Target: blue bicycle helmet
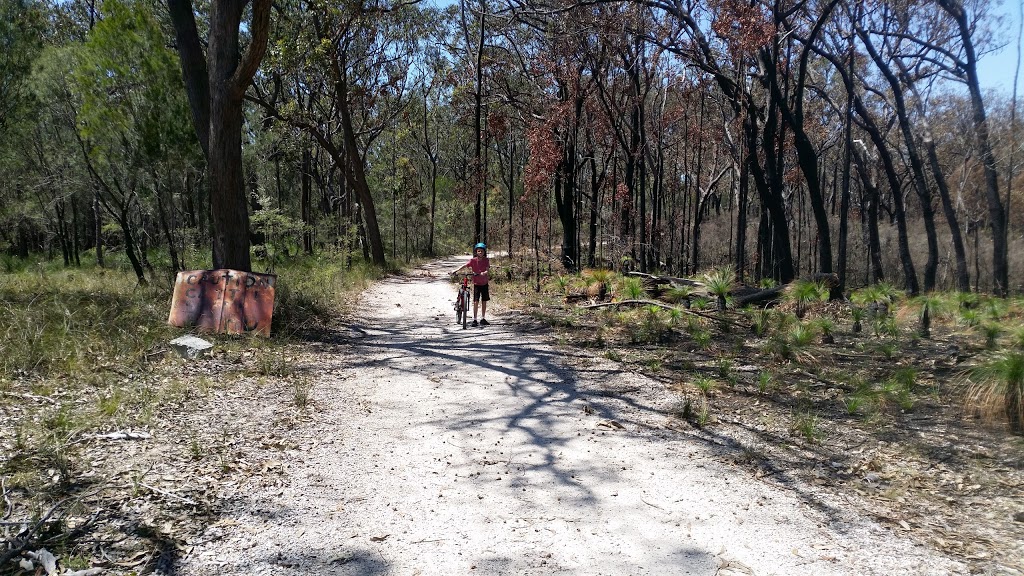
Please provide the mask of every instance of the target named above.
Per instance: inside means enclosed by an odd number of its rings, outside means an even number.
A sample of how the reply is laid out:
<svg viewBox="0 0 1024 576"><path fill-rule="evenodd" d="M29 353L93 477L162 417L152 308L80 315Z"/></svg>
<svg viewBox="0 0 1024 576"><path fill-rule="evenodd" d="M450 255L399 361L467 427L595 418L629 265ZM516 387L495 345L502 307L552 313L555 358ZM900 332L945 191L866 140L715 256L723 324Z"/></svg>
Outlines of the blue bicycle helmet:
<svg viewBox="0 0 1024 576"><path fill-rule="evenodd" d="M474 247L474 251L476 249L485 249L486 251L486 246L484 243L480 242L481 243L477 243Z"/></svg>

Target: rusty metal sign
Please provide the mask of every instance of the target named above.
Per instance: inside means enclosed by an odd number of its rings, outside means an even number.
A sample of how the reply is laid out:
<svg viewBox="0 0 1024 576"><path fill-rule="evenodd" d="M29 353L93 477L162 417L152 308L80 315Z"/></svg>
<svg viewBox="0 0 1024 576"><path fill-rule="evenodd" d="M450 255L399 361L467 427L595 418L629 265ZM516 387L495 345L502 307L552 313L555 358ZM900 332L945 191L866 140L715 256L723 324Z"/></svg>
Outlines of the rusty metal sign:
<svg viewBox="0 0 1024 576"><path fill-rule="evenodd" d="M226 269L200 270L178 272L175 282L168 323L180 327L194 326L204 332L239 334L254 333L270 337L275 294L276 276Z"/></svg>

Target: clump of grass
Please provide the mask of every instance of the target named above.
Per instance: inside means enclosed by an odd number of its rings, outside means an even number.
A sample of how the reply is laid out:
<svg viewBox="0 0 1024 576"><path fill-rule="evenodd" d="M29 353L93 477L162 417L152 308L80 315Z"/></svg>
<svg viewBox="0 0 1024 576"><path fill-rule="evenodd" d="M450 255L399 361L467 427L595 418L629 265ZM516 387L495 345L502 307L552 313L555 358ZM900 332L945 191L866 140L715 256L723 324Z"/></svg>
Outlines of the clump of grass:
<svg viewBox="0 0 1024 576"><path fill-rule="evenodd" d="M795 303L796 308L795 313L798 318L803 318L808 307L813 303L827 299L828 295L828 290L823 284L807 280L798 280L790 285L786 291L786 298Z"/></svg>
<svg viewBox="0 0 1024 576"><path fill-rule="evenodd" d="M255 369L258 374L269 377L282 377L290 375L294 370L288 361L281 353L274 351L266 351L257 356L255 364Z"/></svg>
<svg viewBox="0 0 1024 576"><path fill-rule="evenodd" d="M614 271L604 268L593 268L591 269L587 269L583 271L583 276L591 282L598 282L606 284L610 284L613 279L614 279L615 275Z"/></svg>
<svg viewBox="0 0 1024 576"><path fill-rule="evenodd" d="M895 319L891 316L885 315L887 316L879 316L875 317L872 323L873 330L876 337L889 336L894 338L899 337L900 333L899 327Z"/></svg>
<svg viewBox="0 0 1024 576"><path fill-rule="evenodd" d="M834 344L835 342L834 334L835 328L835 323L829 318L822 317L815 320L814 324L821 337L821 342L824 344Z"/></svg>
<svg viewBox="0 0 1024 576"><path fill-rule="evenodd" d="M865 310L860 307L856 306L851 308L850 312L853 322L852 331L855 333L860 333L863 329L863 321L865 317Z"/></svg>
<svg viewBox="0 0 1024 576"><path fill-rule="evenodd" d="M293 388L293 395L292 399L295 406L301 410L307 408L308 404L309 404L310 394L313 384L311 379L307 377L302 377L294 380L292 384Z"/></svg>
<svg viewBox="0 0 1024 576"><path fill-rule="evenodd" d="M789 338L794 349L799 350L805 349L812 345L817 335L814 323L797 322L789 331Z"/></svg>
<svg viewBox="0 0 1024 576"><path fill-rule="evenodd" d="M709 403L705 395L701 394L695 397L687 396L682 400L672 405L669 410L670 414L689 423L697 428L704 428L710 421L711 416Z"/></svg>
<svg viewBox="0 0 1024 576"><path fill-rule="evenodd" d="M844 405L848 414L853 415L859 412L865 403L865 397L861 395L853 394L844 397Z"/></svg>
<svg viewBox="0 0 1024 576"><path fill-rule="evenodd" d="M692 384L705 395L710 394L717 386L717 381L712 378L701 376L693 378Z"/></svg>
<svg viewBox="0 0 1024 576"><path fill-rule="evenodd" d="M722 267L711 270L704 275L704 283L710 293L716 297L719 310L726 310L728 305L728 296L735 284L735 271L730 267Z"/></svg>
<svg viewBox="0 0 1024 576"><path fill-rule="evenodd" d="M694 342L700 349L705 350L711 347L713 341L713 337L710 331L703 329L699 329L691 333L691 336Z"/></svg>
<svg viewBox="0 0 1024 576"><path fill-rule="evenodd" d="M643 298L646 292L641 278L628 276L622 278L620 287L623 295L626 299L633 300L638 300Z"/></svg>
<svg viewBox="0 0 1024 576"><path fill-rule="evenodd" d="M734 383L736 378L733 372L733 366L734 364L732 360L728 358L723 358L718 360L717 365L717 370L718 376L731 384Z"/></svg>
<svg viewBox="0 0 1024 576"><path fill-rule="evenodd" d="M666 312L655 306L649 306L640 311L638 322L629 326L629 337L631 342L635 344L645 344L662 343L671 339L672 332L670 322Z"/></svg>
<svg viewBox="0 0 1024 576"><path fill-rule="evenodd" d="M901 315L905 316L911 314L916 316L918 324L917 332L920 337L927 339L931 337L931 326L932 322L935 318L946 314L949 307L947 299L938 294L930 293L913 298L907 301L905 306L901 309Z"/></svg>
<svg viewBox="0 0 1024 576"><path fill-rule="evenodd" d="M984 322L980 327L980 330L985 338L985 348L988 350L995 350L998 345L998 340L1003 334L1005 329L1001 324L995 321Z"/></svg>
<svg viewBox="0 0 1024 576"><path fill-rule="evenodd" d="M897 411L908 412L913 409L917 400L914 391L916 384L916 371L912 368L899 368L891 375L880 382L873 383L861 379L855 382L855 390L844 398L848 413L852 414L865 410L874 417L890 414Z"/></svg>
<svg viewBox="0 0 1024 576"><path fill-rule="evenodd" d="M820 428L820 419L813 413L808 411L795 414L790 429L790 434L799 435L809 442L816 443L820 441L824 436L823 432Z"/></svg>
<svg viewBox="0 0 1024 576"><path fill-rule="evenodd" d="M776 387L776 379L774 374L766 371L767 372L759 372L757 379L757 389L760 394L764 394Z"/></svg>
<svg viewBox="0 0 1024 576"><path fill-rule="evenodd" d="M1024 351L1009 351L990 357L973 369L965 373L962 378L966 384L964 400L968 408L979 411L982 416L990 421L1000 417L1006 418L1012 431L1019 434L1024 432Z"/></svg>
<svg viewBox="0 0 1024 576"><path fill-rule="evenodd" d="M772 322L773 314L772 312L766 309L759 309L753 313L751 319L751 331L758 337L763 337L769 330Z"/></svg>
<svg viewBox="0 0 1024 576"><path fill-rule="evenodd" d="M690 305L690 299L693 293L692 288L685 286L674 286L665 293L664 297L667 302L674 304L682 304L683 306L688 308Z"/></svg>

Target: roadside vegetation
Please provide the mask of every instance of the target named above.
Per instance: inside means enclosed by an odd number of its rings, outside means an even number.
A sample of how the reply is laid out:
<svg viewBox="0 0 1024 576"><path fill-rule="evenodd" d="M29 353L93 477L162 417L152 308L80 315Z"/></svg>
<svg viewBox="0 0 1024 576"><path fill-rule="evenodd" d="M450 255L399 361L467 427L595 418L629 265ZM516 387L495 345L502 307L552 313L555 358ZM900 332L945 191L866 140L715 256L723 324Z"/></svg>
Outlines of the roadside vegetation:
<svg viewBox="0 0 1024 576"><path fill-rule="evenodd" d="M1018 502L1024 479L1024 297L1001 298L952 292L910 297L886 283L859 288L840 300L829 301L829 289L823 282L797 281L773 292L738 284L728 269L717 269L688 279L584 269L580 274L557 274L557 268L536 287L536 280L507 286L505 296L517 308L557 329L559 342L662 383L672 399L661 416L664 428L726 447L732 459L756 477L786 483L794 478L842 494L855 507L923 543L962 558L980 570L1022 570L1020 542L1024 541L1024 511Z"/></svg>
<svg viewBox="0 0 1024 576"><path fill-rule="evenodd" d="M312 380L293 360L295 345L332 327L337 318L348 313L356 294L382 273L360 263L346 267L338 254L324 253L280 261L272 338L203 335L216 343L213 359L196 362L177 357L168 341L187 332L167 325L172 283L170 276L140 286L131 268L108 255L109 267L66 268L57 263L32 263L6 258L0 280L0 460L0 533L8 545L0 550L0 575L17 568L12 562L24 552L45 549L61 558L63 569L90 568L106 553L109 573L148 572L216 511L217 500L206 490L242 471L248 475L269 470L244 468L246 447L232 441L237 432L220 420L217 408L204 412L194 410L222 394L268 396L267 406L282 411L278 422L253 422L266 436L290 420L305 417ZM177 473L160 474L161 467L190 470L194 477L187 482ZM147 450L135 449L138 442L146 442Z"/></svg>

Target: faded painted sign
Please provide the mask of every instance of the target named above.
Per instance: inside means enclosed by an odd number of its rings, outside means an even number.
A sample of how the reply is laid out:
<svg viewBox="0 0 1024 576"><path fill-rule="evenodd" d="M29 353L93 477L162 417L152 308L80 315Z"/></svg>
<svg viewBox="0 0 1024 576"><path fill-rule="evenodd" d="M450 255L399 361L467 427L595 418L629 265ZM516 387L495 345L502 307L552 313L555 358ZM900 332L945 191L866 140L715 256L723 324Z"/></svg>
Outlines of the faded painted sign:
<svg viewBox="0 0 1024 576"><path fill-rule="evenodd" d="M226 269L177 272L168 323L179 327L196 326L200 331L232 334L255 333L265 336L270 335L275 293L276 276Z"/></svg>

